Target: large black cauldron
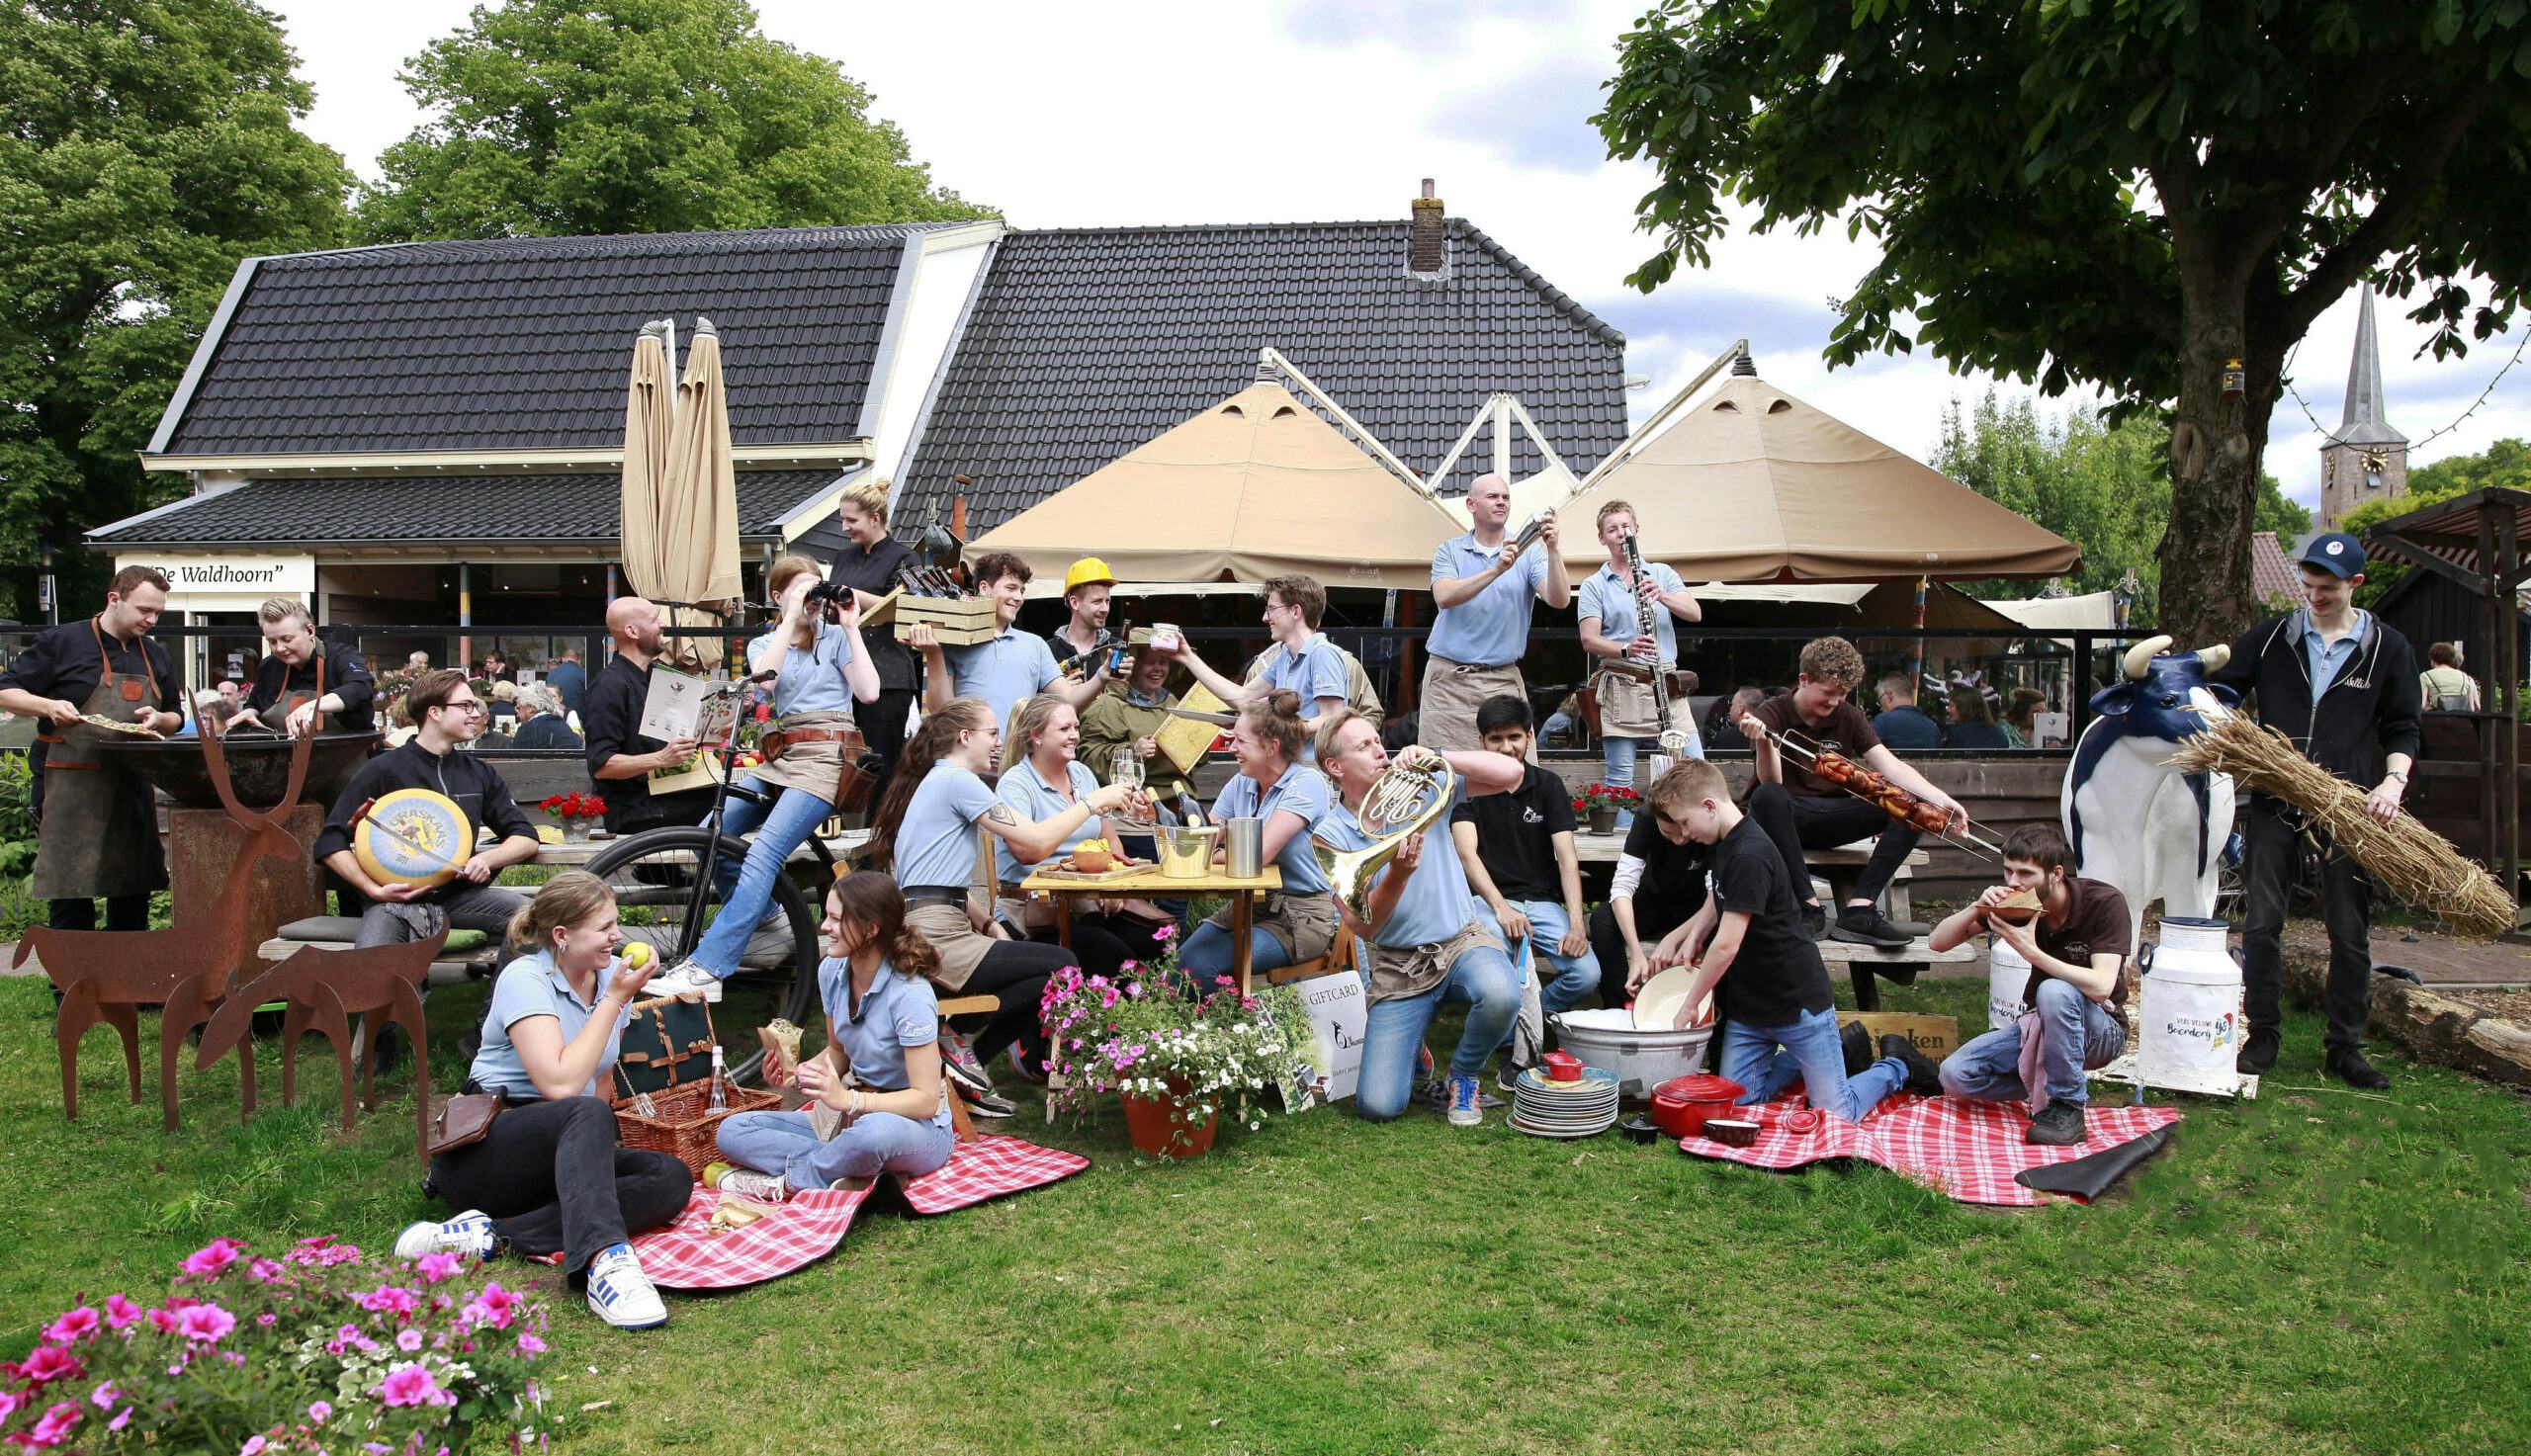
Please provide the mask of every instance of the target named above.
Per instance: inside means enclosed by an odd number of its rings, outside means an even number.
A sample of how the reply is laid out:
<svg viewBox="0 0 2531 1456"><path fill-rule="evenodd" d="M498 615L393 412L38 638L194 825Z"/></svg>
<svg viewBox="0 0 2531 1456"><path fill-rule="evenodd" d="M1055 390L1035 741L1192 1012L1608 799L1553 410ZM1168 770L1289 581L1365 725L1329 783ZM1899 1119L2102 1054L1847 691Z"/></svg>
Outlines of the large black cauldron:
<svg viewBox="0 0 2531 1456"><path fill-rule="evenodd" d="M192 736L157 739L113 734L99 743L99 751L166 794L180 807L217 810L222 808L200 741ZM253 810L276 807L288 785L292 740L276 734L236 732L220 740L234 792L241 805ZM324 787L345 782L383 736L377 732L323 732L315 737L302 798L329 809Z"/></svg>

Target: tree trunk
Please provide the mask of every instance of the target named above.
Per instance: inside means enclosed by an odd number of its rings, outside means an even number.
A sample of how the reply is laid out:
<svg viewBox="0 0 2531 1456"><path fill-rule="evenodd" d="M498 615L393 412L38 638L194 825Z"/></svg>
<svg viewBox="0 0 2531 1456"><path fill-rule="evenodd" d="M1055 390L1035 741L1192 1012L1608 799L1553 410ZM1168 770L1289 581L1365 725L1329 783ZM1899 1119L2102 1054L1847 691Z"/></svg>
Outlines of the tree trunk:
<svg viewBox="0 0 2531 1456"><path fill-rule="evenodd" d="M2252 624L2263 610L2250 584L2250 538L2271 413L2279 392L2282 353L2246 338L2247 289L2193 285L2183 261L2181 376L2171 452L2172 497L2170 520L2157 552L2160 576L2155 631L2169 634L2184 650L2228 641ZM2234 358L2244 361L2246 392L2228 399L2223 392L2223 371Z"/></svg>

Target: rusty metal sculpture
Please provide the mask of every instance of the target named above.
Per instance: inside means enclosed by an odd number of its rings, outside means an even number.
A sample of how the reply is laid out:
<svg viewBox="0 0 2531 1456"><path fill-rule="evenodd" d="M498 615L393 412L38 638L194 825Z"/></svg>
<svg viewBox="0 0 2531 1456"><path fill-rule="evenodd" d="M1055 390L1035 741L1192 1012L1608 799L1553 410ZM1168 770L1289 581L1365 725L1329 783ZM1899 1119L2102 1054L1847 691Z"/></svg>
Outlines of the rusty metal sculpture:
<svg viewBox="0 0 2531 1456"><path fill-rule="evenodd" d="M266 857L296 863L304 850L278 816L297 804L314 735L304 736L293 746L286 794L273 811L249 811L235 799L218 734L204 734L200 741L213 782L242 836L217 910L208 922L139 931L72 931L32 927L18 943L16 965L34 952L61 996L55 1028L67 1119L76 1120L76 1059L83 1034L102 1021L121 1033L133 1103L141 1101L137 1042L137 1009L161 1005L160 1075L164 1130L174 1132L178 1125L176 1077L179 1049L185 1037L229 997L235 969L247 947L246 905L257 864ZM252 1057L241 1057L240 1087L244 1107L251 1112L255 1096Z"/></svg>
<svg viewBox="0 0 2531 1456"><path fill-rule="evenodd" d="M198 1053L197 1070L205 1070L235 1048L242 1063L251 1063L250 1031L254 1008L276 1001L287 1003L281 1036L283 1104L289 1107L295 1097L295 1070L299 1041L310 1029L323 1033L334 1050L341 1075L342 1122L347 1133L356 1127L352 1067L355 1047L350 1018L361 1018L360 1102L375 1112L374 1056L369 1054L385 1024L402 1025L412 1044L418 1147L426 1151L429 1137L428 1050L424 1011L418 991L449 933L445 926L429 940L372 947L335 949L313 945L298 950L236 992L210 1019Z"/></svg>

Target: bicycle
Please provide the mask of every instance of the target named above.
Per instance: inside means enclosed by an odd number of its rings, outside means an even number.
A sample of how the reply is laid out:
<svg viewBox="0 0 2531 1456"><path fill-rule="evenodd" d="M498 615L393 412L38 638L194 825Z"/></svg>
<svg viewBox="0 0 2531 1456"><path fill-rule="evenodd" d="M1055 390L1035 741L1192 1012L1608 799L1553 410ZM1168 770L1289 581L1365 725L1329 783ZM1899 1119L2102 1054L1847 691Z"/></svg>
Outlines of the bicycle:
<svg viewBox="0 0 2531 1456"><path fill-rule="evenodd" d="M725 739L704 752L719 754L722 769L710 812L700 824L660 826L626 836L594 856L585 868L614 888L627 939L652 943L662 968L675 966L691 954L723 905L750 841L719 830L733 797L769 805L774 793L738 783L738 726L735 719ZM818 938L825 889L836 880L837 861L823 836L812 832L776 880L767 912L752 935L714 1014L715 1026L724 1037L761 1026L778 1017L805 1024L816 993L816 968L823 957ZM733 1079L753 1079L765 1055L760 1045L729 1069ZM814 895L802 889L803 876L815 887Z"/></svg>

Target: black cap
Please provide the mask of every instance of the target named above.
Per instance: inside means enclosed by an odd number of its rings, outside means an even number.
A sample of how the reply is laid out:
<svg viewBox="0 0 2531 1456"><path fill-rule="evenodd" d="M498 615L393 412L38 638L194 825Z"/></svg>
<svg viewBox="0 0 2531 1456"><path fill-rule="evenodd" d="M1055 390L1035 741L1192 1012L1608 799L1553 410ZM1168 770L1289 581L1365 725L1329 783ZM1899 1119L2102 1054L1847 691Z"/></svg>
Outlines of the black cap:
<svg viewBox="0 0 2531 1456"><path fill-rule="evenodd" d="M2345 533L2329 533L2313 538L2299 560L2299 564L2323 569L2342 579L2349 578L2363 571L2367 560L2366 555L2357 539Z"/></svg>

